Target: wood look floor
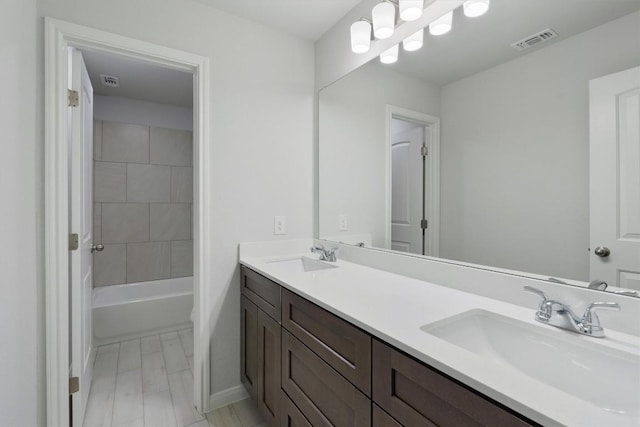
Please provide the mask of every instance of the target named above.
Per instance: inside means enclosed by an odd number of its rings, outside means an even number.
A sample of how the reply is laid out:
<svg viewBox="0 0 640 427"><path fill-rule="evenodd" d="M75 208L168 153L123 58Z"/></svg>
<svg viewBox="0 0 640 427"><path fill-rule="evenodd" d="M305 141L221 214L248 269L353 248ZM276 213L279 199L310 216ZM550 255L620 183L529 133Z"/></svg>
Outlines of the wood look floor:
<svg viewBox="0 0 640 427"><path fill-rule="evenodd" d="M262 419L250 400L241 401L213 411L203 416L195 410L193 402L193 329L184 330L98 347L94 365L93 378L83 426L88 427L253 427L262 425Z"/></svg>

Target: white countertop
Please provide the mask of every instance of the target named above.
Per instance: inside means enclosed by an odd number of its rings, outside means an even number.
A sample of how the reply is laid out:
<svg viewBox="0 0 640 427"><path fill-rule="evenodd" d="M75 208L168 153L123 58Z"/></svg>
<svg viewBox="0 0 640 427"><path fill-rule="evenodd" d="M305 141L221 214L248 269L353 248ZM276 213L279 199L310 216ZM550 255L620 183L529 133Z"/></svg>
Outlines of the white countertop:
<svg viewBox="0 0 640 427"><path fill-rule="evenodd" d="M534 310L391 273L342 260L337 261L338 268L309 272L280 272L270 260L309 256L308 252L304 254L295 254L266 257L241 257L241 263L375 336L531 419L545 426L639 426L639 418L621 417L532 378L514 369L497 362L489 361L421 330L422 326L474 309L482 309L513 318L567 335L568 339L595 339L541 324L533 320ZM600 341L603 345L627 352L637 353L640 343L638 337L608 330L606 339Z"/></svg>

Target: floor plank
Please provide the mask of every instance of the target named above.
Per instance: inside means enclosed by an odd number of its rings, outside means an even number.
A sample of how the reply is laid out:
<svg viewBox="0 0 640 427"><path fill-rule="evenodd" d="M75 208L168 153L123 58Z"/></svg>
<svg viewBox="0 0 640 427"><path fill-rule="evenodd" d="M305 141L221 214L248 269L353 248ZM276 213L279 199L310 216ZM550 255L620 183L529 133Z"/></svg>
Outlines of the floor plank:
<svg viewBox="0 0 640 427"><path fill-rule="evenodd" d="M113 411L113 419L112 423L114 426L144 418L143 415L142 371L139 369L118 373L116 380L116 386Z"/></svg>
<svg viewBox="0 0 640 427"><path fill-rule="evenodd" d="M165 361L165 365L167 373L170 374L180 371L189 369L189 365L180 341L178 337L170 339L162 341L162 347Z"/></svg>
<svg viewBox="0 0 640 427"><path fill-rule="evenodd" d="M151 393L155 393L169 389L168 379L163 354L162 352L146 353L142 355L142 370L143 394Z"/></svg>
<svg viewBox="0 0 640 427"><path fill-rule="evenodd" d="M193 377L190 370L185 370L169 374L169 383L177 422L179 426L186 426L200 420L205 419L195 409L193 393L194 390Z"/></svg>
<svg viewBox="0 0 640 427"><path fill-rule="evenodd" d="M120 346L120 354L118 360L118 373L125 372L131 370L139 370L141 367L141 354L140 339L139 339L122 342Z"/></svg>
<svg viewBox="0 0 640 427"><path fill-rule="evenodd" d="M177 423L172 400L169 389L158 393L144 394L144 425L150 427L176 427Z"/></svg>

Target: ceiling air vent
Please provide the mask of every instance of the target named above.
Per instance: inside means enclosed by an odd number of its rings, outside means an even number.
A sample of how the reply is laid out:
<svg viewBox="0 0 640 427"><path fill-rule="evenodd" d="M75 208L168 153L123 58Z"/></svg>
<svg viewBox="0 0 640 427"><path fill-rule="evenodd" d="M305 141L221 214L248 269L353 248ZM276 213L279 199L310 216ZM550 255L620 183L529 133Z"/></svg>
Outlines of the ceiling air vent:
<svg viewBox="0 0 640 427"><path fill-rule="evenodd" d="M557 33L551 29L545 29L533 35L527 37L510 45L518 51L520 51L536 46L549 40L553 38L557 37Z"/></svg>
<svg viewBox="0 0 640 427"><path fill-rule="evenodd" d="M117 88L118 86L119 88L119 78L112 76L101 74L100 73L101 82L104 86Z"/></svg>

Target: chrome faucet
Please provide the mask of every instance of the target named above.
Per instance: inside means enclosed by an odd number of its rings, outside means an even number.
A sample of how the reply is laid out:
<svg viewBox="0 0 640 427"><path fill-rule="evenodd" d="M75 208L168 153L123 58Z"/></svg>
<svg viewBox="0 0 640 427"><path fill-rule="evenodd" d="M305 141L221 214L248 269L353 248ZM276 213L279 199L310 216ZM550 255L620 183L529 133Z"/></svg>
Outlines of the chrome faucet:
<svg viewBox="0 0 640 427"><path fill-rule="evenodd" d="M338 247L334 247L327 250L323 245L316 245L310 249L312 253L320 253L320 260L332 262L337 262L337 253L340 249Z"/></svg>
<svg viewBox="0 0 640 427"><path fill-rule="evenodd" d="M588 305L584 314L580 317L573 312L567 305L558 301L548 299L542 291L536 288L529 286L525 286L523 290L536 294L542 298L542 300L535 314L535 320L544 323L564 329L586 335L599 338L604 337L604 330L595 311L604 309L620 311L620 305L614 302L595 302Z"/></svg>

